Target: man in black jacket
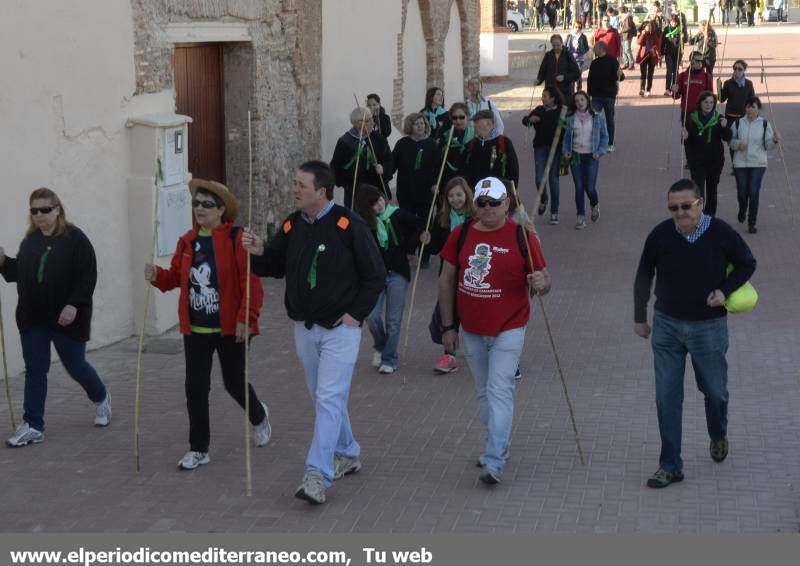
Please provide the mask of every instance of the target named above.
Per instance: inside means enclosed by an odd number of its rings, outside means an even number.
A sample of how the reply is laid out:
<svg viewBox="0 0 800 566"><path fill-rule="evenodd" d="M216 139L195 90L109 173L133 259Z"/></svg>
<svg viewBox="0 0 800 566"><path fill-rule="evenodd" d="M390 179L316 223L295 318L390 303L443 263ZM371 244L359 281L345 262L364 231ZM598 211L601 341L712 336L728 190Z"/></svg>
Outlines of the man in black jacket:
<svg viewBox="0 0 800 566"><path fill-rule="evenodd" d="M692 180L683 179L670 186L667 197L671 218L657 225L647 238L637 271L634 289L634 332L642 338L649 338L651 329L647 322L647 309L654 273L656 277L652 338L654 361L657 414L662 444L658 471L646 482L649 488L662 488L683 479L681 452L683 387L686 355L690 355L698 387L705 397L706 421L711 440L710 455L715 462L722 462L728 454L727 425L728 396L726 354L728 346L725 300L751 278L757 264L748 246L737 232L724 221L704 214L702 193Z"/></svg>
<svg viewBox="0 0 800 566"><path fill-rule="evenodd" d="M253 273L261 276L286 277L285 303L289 317L295 321L296 350L305 371L306 383L315 407L315 428L312 443L307 456L304 480L295 495L317 505L325 501L325 490L335 480L360 470L360 449L350 426L347 404L352 376L361 340L361 324L373 308L384 285L386 273L380 252L369 229L361 218L333 202L334 174L326 163L310 161L301 165L295 176L293 190L297 211L288 217L268 245L246 229L241 242L250 253Z"/></svg>
<svg viewBox="0 0 800 566"><path fill-rule="evenodd" d="M575 83L579 77L581 72L575 59L564 49L562 35L555 34L550 37L551 48L544 56L537 75L536 85L556 86L562 95L562 99L568 104L571 100Z"/></svg>
<svg viewBox="0 0 800 566"><path fill-rule="evenodd" d="M608 147L609 152L614 152L615 114L615 107L620 71L620 67L617 59L608 55L607 46L603 41L598 41L593 48L595 56L590 66L587 82L587 87L593 109L597 112L604 112L609 136Z"/></svg>

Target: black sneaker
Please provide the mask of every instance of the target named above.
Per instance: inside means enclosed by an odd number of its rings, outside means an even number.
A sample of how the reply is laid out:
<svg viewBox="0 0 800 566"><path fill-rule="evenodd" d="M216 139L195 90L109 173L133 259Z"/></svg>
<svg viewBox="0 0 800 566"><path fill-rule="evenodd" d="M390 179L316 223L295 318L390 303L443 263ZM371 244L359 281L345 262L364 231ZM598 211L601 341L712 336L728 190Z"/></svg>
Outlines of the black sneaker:
<svg viewBox="0 0 800 566"><path fill-rule="evenodd" d="M712 459L716 462L721 462L725 460L728 454L729 448L728 439L724 438L717 441L712 440L710 444L710 454Z"/></svg>
<svg viewBox="0 0 800 566"><path fill-rule="evenodd" d="M521 372L519 367L517 367L514 377L515 380L520 380L522 376Z"/></svg>
<svg viewBox="0 0 800 566"><path fill-rule="evenodd" d="M647 480L647 487L655 489L666 487L672 483L677 483L683 480L684 476L682 472L668 472L660 468L659 468L652 477Z"/></svg>
<svg viewBox="0 0 800 566"><path fill-rule="evenodd" d="M749 225L748 228L748 232L751 234L756 234L758 230L757 229L755 225Z"/></svg>
<svg viewBox="0 0 800 566"><path fill-rule="evenodd" d="M743 223L745 221L746 215L746 211L740 210L739 211L737 215L737 219L739 223Z"/></svg>
<svg viewBox="0 0 800 566"><path fill-rule="evenodd" d="M499 473L493 471L488 468L484 467L483 471L479 475L479 480L488 485L495 485L501 483Z"/></svg>

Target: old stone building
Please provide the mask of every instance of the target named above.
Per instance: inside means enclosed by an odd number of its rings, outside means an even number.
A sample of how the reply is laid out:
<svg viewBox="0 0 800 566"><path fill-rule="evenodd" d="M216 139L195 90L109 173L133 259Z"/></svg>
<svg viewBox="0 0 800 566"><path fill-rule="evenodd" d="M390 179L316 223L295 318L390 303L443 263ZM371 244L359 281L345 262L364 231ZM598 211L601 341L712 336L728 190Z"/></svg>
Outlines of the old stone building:
<svg viewBox="0 0 800 566"><path fill-rule="evenodd" d="M99 269L92 347L130 336L137 329L144 288L140 269L150 255L154 196L151 164L142 165L139 129L153 116L169 125L175 112L188 114L188 176L218 178L244 198L248 184L247 111L252 115L254 225L265 232L291 209L289 190L294 167L307 158L329 159L336 138L349 127L348 112L370 92L379 92L396 126L405 114L422 107L427 86L444 86L447 103L463 99L465 80L480 73L479 39L486 10L504 10L504 1L490 0L132 0L126 2L99 0L67 0L58 3L16 2L6 7L0 23L0 60L8 78L0 98L0 159L8 176L2 188L7 212L0 227L0 244L13 256L27 226L27 195L35 188L46 185L60 194L71 219L87 233L96 247ZM21 370L21 355L13 320L14 286L2 285L3 312L11 371ZM175 294L152 298L149 332L158 333L175 323ZM166 264L170 258L166 243L159 241L156 262Z"/></svg>

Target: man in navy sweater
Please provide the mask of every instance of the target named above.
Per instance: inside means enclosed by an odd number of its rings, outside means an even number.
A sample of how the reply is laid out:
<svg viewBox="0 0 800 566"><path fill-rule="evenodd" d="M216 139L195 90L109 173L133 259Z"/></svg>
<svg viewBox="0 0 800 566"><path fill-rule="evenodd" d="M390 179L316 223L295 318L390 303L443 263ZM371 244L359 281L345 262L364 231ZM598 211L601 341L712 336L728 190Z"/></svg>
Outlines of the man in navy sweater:
<svg viewBox="0 0 800 566"><path fill-rule="evenodd" d="M655 374L657 413L662 444L658 471L646 482L649 488L662 488L683 479L681 453L683 386L686 356L690 355L699 390L704 394L707 426L711 440L710 453L713 461L722 462L728 454L727 427L727 361L728 336L724 303L727 297L747 281L755 271L756 262L748 246L737 232L722 220L703 214L703 200L695 183L688 179L682 179L671 186L668 192L668 205L672 218L657 225L647 238L636 275L634 290L634 332L643 338L649 338L651 329L647 322L647 309L654 273L656 277L652 338ZM727 265L732 265L732 271L726 275Z"/></svg>

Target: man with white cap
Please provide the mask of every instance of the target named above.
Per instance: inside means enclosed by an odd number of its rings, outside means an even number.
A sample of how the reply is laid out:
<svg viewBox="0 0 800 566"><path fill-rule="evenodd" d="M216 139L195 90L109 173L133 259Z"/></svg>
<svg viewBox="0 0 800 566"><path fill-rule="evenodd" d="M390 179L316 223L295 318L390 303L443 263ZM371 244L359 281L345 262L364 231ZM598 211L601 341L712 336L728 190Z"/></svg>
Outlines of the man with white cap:
<svg viewBox="0 0 800 566"><path fill-rule="evenodd" d="M487 431L487 443L477 463L482 469L478 479L489 485L500 483L500 473L507 460L512 428L515 376L523 346L525 330L530 314L529 289L542 295L550 290L550 279L538 239L508 217L511 202L505 185L498 178L489 177L478 181L473 194L478 213L475 220L461 225L452 232L440 255L443 261L439 284L439 303L441 312L443 342L447 351L454 351L458 343L457 320L461 323L465 352L475 383L481 418Z"/></svg>

